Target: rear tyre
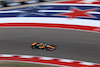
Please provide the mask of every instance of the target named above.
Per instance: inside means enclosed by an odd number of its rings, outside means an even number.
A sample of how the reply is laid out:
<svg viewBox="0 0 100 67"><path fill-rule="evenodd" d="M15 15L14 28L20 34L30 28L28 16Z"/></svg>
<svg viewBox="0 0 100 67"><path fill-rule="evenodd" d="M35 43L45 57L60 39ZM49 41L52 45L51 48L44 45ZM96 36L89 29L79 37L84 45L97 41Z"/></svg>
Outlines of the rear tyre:
<svg viewBox="0 0 100 67"><path fill-rule="evenodd" d="M32 45L32 49L35 49L37 47L33 46Z"/></svg>

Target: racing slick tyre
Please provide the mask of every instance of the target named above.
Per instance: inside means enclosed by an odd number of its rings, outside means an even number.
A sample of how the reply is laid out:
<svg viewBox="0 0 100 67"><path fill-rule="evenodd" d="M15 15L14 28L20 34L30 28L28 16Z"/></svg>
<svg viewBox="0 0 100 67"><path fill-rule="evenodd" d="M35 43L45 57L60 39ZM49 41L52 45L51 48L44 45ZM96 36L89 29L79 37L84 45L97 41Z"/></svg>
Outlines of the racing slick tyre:
<svg viewBox="0 0 100 67"><path fill-rule="evenodd" d="M36 46L31 46L33 50L34 48L35 50Z"/></svg>
<svg viewBox="0 0 100 67"><path fill-rule="evenodd" d="M50 51L50 48L46 48L47 51Z"/></svg>
<svg viewBox="0 0 100 67"><path fill-rule="evenodd" d="M52 48L46 48L47 51L53 51L54 50L58 47L54 46L54 49Z"/></svg>
<svg viewBox="0 0 100 67"><path fill-rule="evenodd" d="M53 46L55 47L50 50L50 51L54 51L56 48L56 46Z"/></svg>

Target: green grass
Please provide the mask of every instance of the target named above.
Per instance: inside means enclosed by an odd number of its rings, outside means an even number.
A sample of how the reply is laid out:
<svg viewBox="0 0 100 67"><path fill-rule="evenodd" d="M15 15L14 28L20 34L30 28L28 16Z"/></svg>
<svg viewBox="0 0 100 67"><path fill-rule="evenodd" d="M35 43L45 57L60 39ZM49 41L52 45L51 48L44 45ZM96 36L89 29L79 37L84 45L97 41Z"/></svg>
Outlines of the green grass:
<svg viewBox="0 0 100 67"><path fill-rule="evenodd" d="M0 67L56 67L58 66L53 66L40 64L27 63L17 62L10 62L0 61Z"/></svg>

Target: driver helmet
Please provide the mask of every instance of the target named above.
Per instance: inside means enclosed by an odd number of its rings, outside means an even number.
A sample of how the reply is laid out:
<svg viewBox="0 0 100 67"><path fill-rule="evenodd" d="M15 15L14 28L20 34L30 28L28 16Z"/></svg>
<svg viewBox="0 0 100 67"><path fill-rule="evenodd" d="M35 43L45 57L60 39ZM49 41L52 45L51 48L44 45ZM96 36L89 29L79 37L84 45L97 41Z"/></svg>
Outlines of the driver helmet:
<svg viewBox="0 0 100 67"><path fill-rule="evenodd" d="M43 45L43 43L39 43L42 45Z"/></svg>

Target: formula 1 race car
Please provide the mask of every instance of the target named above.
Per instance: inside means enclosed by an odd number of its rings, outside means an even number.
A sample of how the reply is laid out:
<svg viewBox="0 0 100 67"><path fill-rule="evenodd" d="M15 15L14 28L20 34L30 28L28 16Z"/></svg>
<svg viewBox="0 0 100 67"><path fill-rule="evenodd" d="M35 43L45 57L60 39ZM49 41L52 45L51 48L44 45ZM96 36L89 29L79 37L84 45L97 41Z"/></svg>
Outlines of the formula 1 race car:
<svg viewBox="0 0 100 67"><path fill-rule="evenodd" d="M56 49L56 46L48 44L39 43L33 42L32 47L31 45L32 49L37 49L35 48L40 49L46 49L48 51L52 51Z"/></svg>

